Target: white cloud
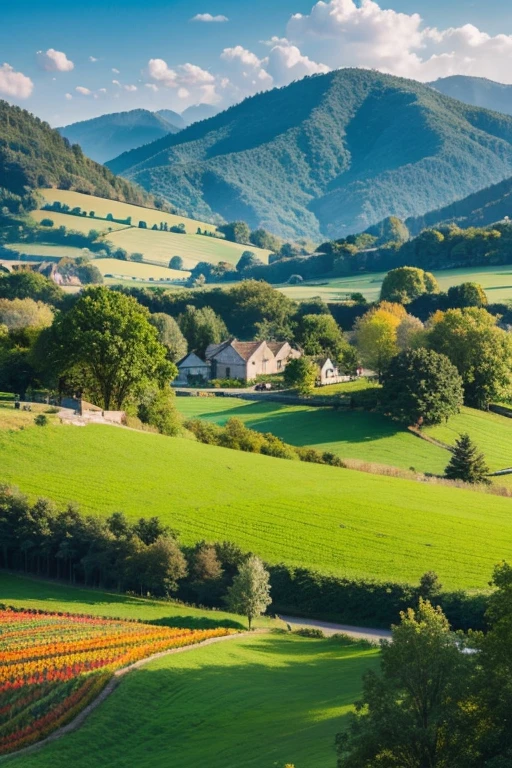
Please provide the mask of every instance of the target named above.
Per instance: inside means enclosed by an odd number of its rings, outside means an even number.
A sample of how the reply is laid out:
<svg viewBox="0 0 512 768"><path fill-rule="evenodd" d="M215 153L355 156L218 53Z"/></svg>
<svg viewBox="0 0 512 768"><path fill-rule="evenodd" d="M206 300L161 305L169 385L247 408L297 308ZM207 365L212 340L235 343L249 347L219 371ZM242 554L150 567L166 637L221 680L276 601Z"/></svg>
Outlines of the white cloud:
<svg viewBox="0 0 512 768"><path fill-rule="evenodd" d="M453 74L465 74L512 82L512 35L489 35L470 24L442 30L425 26L419 13L400 13L392 9L383 9L373 0L364 0L358 5L352 0L331 0L327 2L317 2L308 14L294 14L287 24L287 37L309 55L320 56L325 63L332 67L357 66L376 69L394 74L425 81Z"/></svg>
<svg viewBox="0 0 512 768"><path fill-rule="evenodd" d="M117 80L112 80L112 84L119 87L122 87L120 82Z"/></svg>
<svg viewBox="0 0 512 768"><path fill-rule="evenodd" d="M136 85L134 85L128 84L130 85L125 85L123 86L126 91L130 92L134 92L138 90Z"/></svg>
<svg viewBox="0 0 512 768"><path fill-rule="evenodd" d="M73 98L72 94L70 93L66 93L65 96L66 100L72 100Z"/></svg>
<svg viewBox="0 0 512 768"><path fill-rule="evenodd" d="M31 79L20 72L16 72L13 67L5 62L0 68L0 93L3 94L23 99L29 97L33 90L33 83Z"/></svg>
<svg viewBox="0 0 512 768"><path fill-rule="evenodd" d="M46 71L58 71L62 72L74 70L74 63L68 59L65 53L51 48L46 51L38 51L37 54L39 66Z"/></svg>
<svg viewBox="0 0 512 768"><path fill-rule="evenodd" d="M201 13L203 14L198 14L190 20L194 22L215 23L219 23L228 22L229 19L223 15L213 15L209 13Z"/></svg>
<svg viewBox="0 0 512 768"><path fill-rule="evenodd" d="M93 56L89 56L89 62L94 63L98 61L98 58L97 58Z"/></svg>
<svg viewBox="0 0 512 768"><path fill-rule="evenodd" d="M157 81L167 87L177 87L177 72L169 68L166 62L162 59L150 59L148 63L148 73L149 77Z"/></svg>
<svg viewBox="0 0 512 768"><path fill-rule="evenodd" d="M188 63L178 66L178 75L180 82L186 85L198 85L211 84L215 82L215 77L209 72L196 65Z"/></svg>
<svg viewBox="0 0 512 768"><path fill-rule="evenodd" d="M154 92L158 92L159 90L158 86L156 84L150 83L145 83L145 87L150 90Z"/></svg>
<svg viewBox="0 0 512 768"><path fill-rule="evenodd" d="M287 42L281 41L279 44L274 46L269 53L268 58L268 63L266 69L273 79L276 85L285 85L309 75L328 72L330 68L323 64L313 61L306 56L302 54L299 48Z"/></svg>
<svg viewBox="0 0 512 768"><path fill-rule="evenodd" d="M190 93L186 88L182 87L178 89L178 97L181 99L185 99L189 97Z"/></svg>
<svg viewBox="0 0 512 768"><path fill-rule="evenodd" d="M162 87L177 89L179 98L186 98L190 96L198 101L211 104L217 103L221 100L217 92L217 79L214 75L198 66L190 63L186 63L178 66L174 69L169 67L163 59L151 59L147 66L147 75Z"/></svg>
<svg viewBox="0 0 512 768"><path fill-rule="evenodd" d="M98 91L98 93L105 94L107 93L107 89L105 88L100 88Z"/></svg>
<svg viewBox="0 0 512 768"><path fill-rule="evenodd" d="M81 86L76 86L75 91L82 95L86 96L90 96L93 92L91 90L85 87Z"/></svg>
<svg viewBox="0 0 512 768"><path fill-rule="evenodd" d="M120 74L120 70L119 70L116 68L112 68L112 72L115 74Z"/></svg>

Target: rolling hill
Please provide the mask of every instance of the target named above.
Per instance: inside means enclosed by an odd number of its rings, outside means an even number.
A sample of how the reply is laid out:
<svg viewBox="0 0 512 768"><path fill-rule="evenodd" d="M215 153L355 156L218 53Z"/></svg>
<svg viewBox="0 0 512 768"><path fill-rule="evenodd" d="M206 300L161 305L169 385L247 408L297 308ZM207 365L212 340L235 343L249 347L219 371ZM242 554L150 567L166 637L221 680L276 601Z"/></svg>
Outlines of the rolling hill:
<svg viewBox="0 0 512 768"><path fill-rule="evenodd" d="M288 239L299 237L337 237L360 231L391 214L404 218L422 215L512 175L512 118L466 105L442 95L426 85L365 70L346 69L312 77L254 96L206 121L114 159L108 165L114 171L167 198L179 208L203 219L218 214L228 220L243 219L253 228L261 226Z"/></svg>
<svg viewBox="0 0 512 768"><path fill-rule="evenodd" d="M107 168L96 163L84 155L80 147L71 147L68 141L46 123L23 109L0 100L0 206L5 205L16 212L21 204L33 209L34 203L29 194L40 187L54 187L141 205L152 205L153 199L148 193L122 178L117 178Z"/></svg>
<svg viewBox="0 0 512 768"><path fill-rule="evenodd" d="M428 84L433 88L447 96L454 98L471 105L512 115L512 86L483 78L458 75L444 77Z"/></svg>
<svg viewBox="0 0 512 768"><path fill-rule="evenodd" d="M194 441L97 425L83 427L51 425L44 429L23 423L25 413L2 409L8 418L0 432L3 483L14 484L32 496L44 496L60 504L75 500L85 513L105 516L122 509L130 519L155 515L179 531L183 543L230 540L270 562L304 566L324 573L415 583L426 570L435 570L446 588L485 588L496 561L512 557L512 524L509 499L482 493L253 454L199 444ZM26 428L15 430L13 422L17 417Z"/></svg>
<svg viewBox="0 0 512 768"><path fill-rule="evenodd" d="M186 126L189 126L196 122L202 121L210 118L218 114L219 110L212 105L202 103L190 106L180 115Z"/></svg>
<svg viewBox="0 0 512 768"><path fill-rule="evenodd" d="M170 122L161 115L142 109L130 110L132 111L104 115L88 120L78 122L58 129L62 136L68 139L71 144L79 144L86 155L97 162L102 163L132 149L154 141L167 135L179 132L180 128Z"/></svg>
<svg viewBox="0 0 512 768"><path fill-rule="evenodd" d="M174 126L180 130L186 127L186 124L181 114L169 109L159 109L155 114L159 116L169 123Z"/></svg>

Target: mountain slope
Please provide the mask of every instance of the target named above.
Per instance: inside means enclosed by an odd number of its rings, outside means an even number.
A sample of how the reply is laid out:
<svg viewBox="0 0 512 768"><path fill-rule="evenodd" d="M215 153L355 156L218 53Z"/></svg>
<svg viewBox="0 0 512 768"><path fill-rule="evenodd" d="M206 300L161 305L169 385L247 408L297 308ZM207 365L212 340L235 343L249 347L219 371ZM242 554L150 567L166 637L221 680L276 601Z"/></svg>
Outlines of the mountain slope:
<svg viewBox="0 0 512 768"><path fill-rule="evenodd" d="M191 106L184 110L181 117L187 127L188 126L196 122L208 119L218 114L219 110L215 107L211 105L203 103Z"/></svg>
<svg viewBox="0 0 512 768"><path fill-rule="evenodd" d="M463 228L475 226L480 227L492 224L502 220L507 216L512 219L512 178L508 178L503 181L472 194L443 208L432 211L423 216L407 219L406 223L412 235L419 234L422 229L443 224L454 223Z"/></svg>
<svg viewBox="0 0 512 768"><path fill-rule="evenodd" d="M391 214L403 218L422 215L512 175L512 118L462 104L442 95L426 85L365 70L347 69L303 79L286 87L259 94L206 121L110 161L109 167L164 197L196 217L207 218L216 213L228 220L245 219L251 227L264 227L284 237L338 237L363 230Z"/></svg>
<svg viewBox="0 0 512 768"><path fill-rule="evenodd" d="M169 109L161 109L154 113L159 116L172 125L180 130L186 127L186 124L183 118L180 114Z"/></svg>
<svg viewBox="0 0 512 768"><path fill-rule="evenodd" d="M102 163L136 147L150 143L171 133L177 133L180 129L168 121L161 115L142 109L130 110L132 111L104 115L88 120L75 123L58 129L61 134L73 144L79 144L86 155L97 162Z"/></svg>
<svg viewBox="0 0 512 768"><path fill-rule="evenodd" d="M21 108L0 100L0 205L6 205L15 211L20 204L31 206L29 199L31 191L41 187L55 187L137 204L151 204L153 198L144 191L124 179L116 177L104 166L99 165L84 155L80 147L70 146L69 142L47 124Z"/></svg>
<svg viewBox="0 0 512 768"><path fill-rule="evenodd" d="M472 105L512 115L512 86L496 82L483 78L456 75L439 79L428 84L433 88L446 95Z"/></svg>

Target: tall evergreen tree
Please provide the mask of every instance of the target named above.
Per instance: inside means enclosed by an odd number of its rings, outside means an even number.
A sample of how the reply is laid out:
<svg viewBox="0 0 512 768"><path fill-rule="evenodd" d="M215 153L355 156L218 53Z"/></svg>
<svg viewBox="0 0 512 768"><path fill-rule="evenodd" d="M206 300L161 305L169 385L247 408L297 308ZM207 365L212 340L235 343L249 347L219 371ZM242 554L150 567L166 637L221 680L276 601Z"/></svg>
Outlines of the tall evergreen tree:
<svg viewBox="0 0 512 768"><path fill-rule="evenodd" d="M489 484L488 475L489 469L485 462L485 458L471 439L469 435L466 433L460 436L456 443L451 460L446 468L445 473L446 478L456 480L462 480L469 483L482 483Z"/></svg>

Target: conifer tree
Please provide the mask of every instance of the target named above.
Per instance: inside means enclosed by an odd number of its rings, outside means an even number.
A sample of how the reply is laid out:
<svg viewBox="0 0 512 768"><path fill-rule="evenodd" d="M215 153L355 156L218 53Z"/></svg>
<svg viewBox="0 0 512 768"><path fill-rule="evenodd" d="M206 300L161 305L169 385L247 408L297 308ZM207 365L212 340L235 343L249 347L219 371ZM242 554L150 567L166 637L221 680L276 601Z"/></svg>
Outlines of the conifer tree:
<svg viewBox="0 0 512 768"><path fill-rule="evenodd" d="M461 435L456 442L452 457L445 471L446 478L454 480L460 480L470 483L489 483L488 477L489 469L486 464L484 456L473 442L467 433Z"/></svg>

